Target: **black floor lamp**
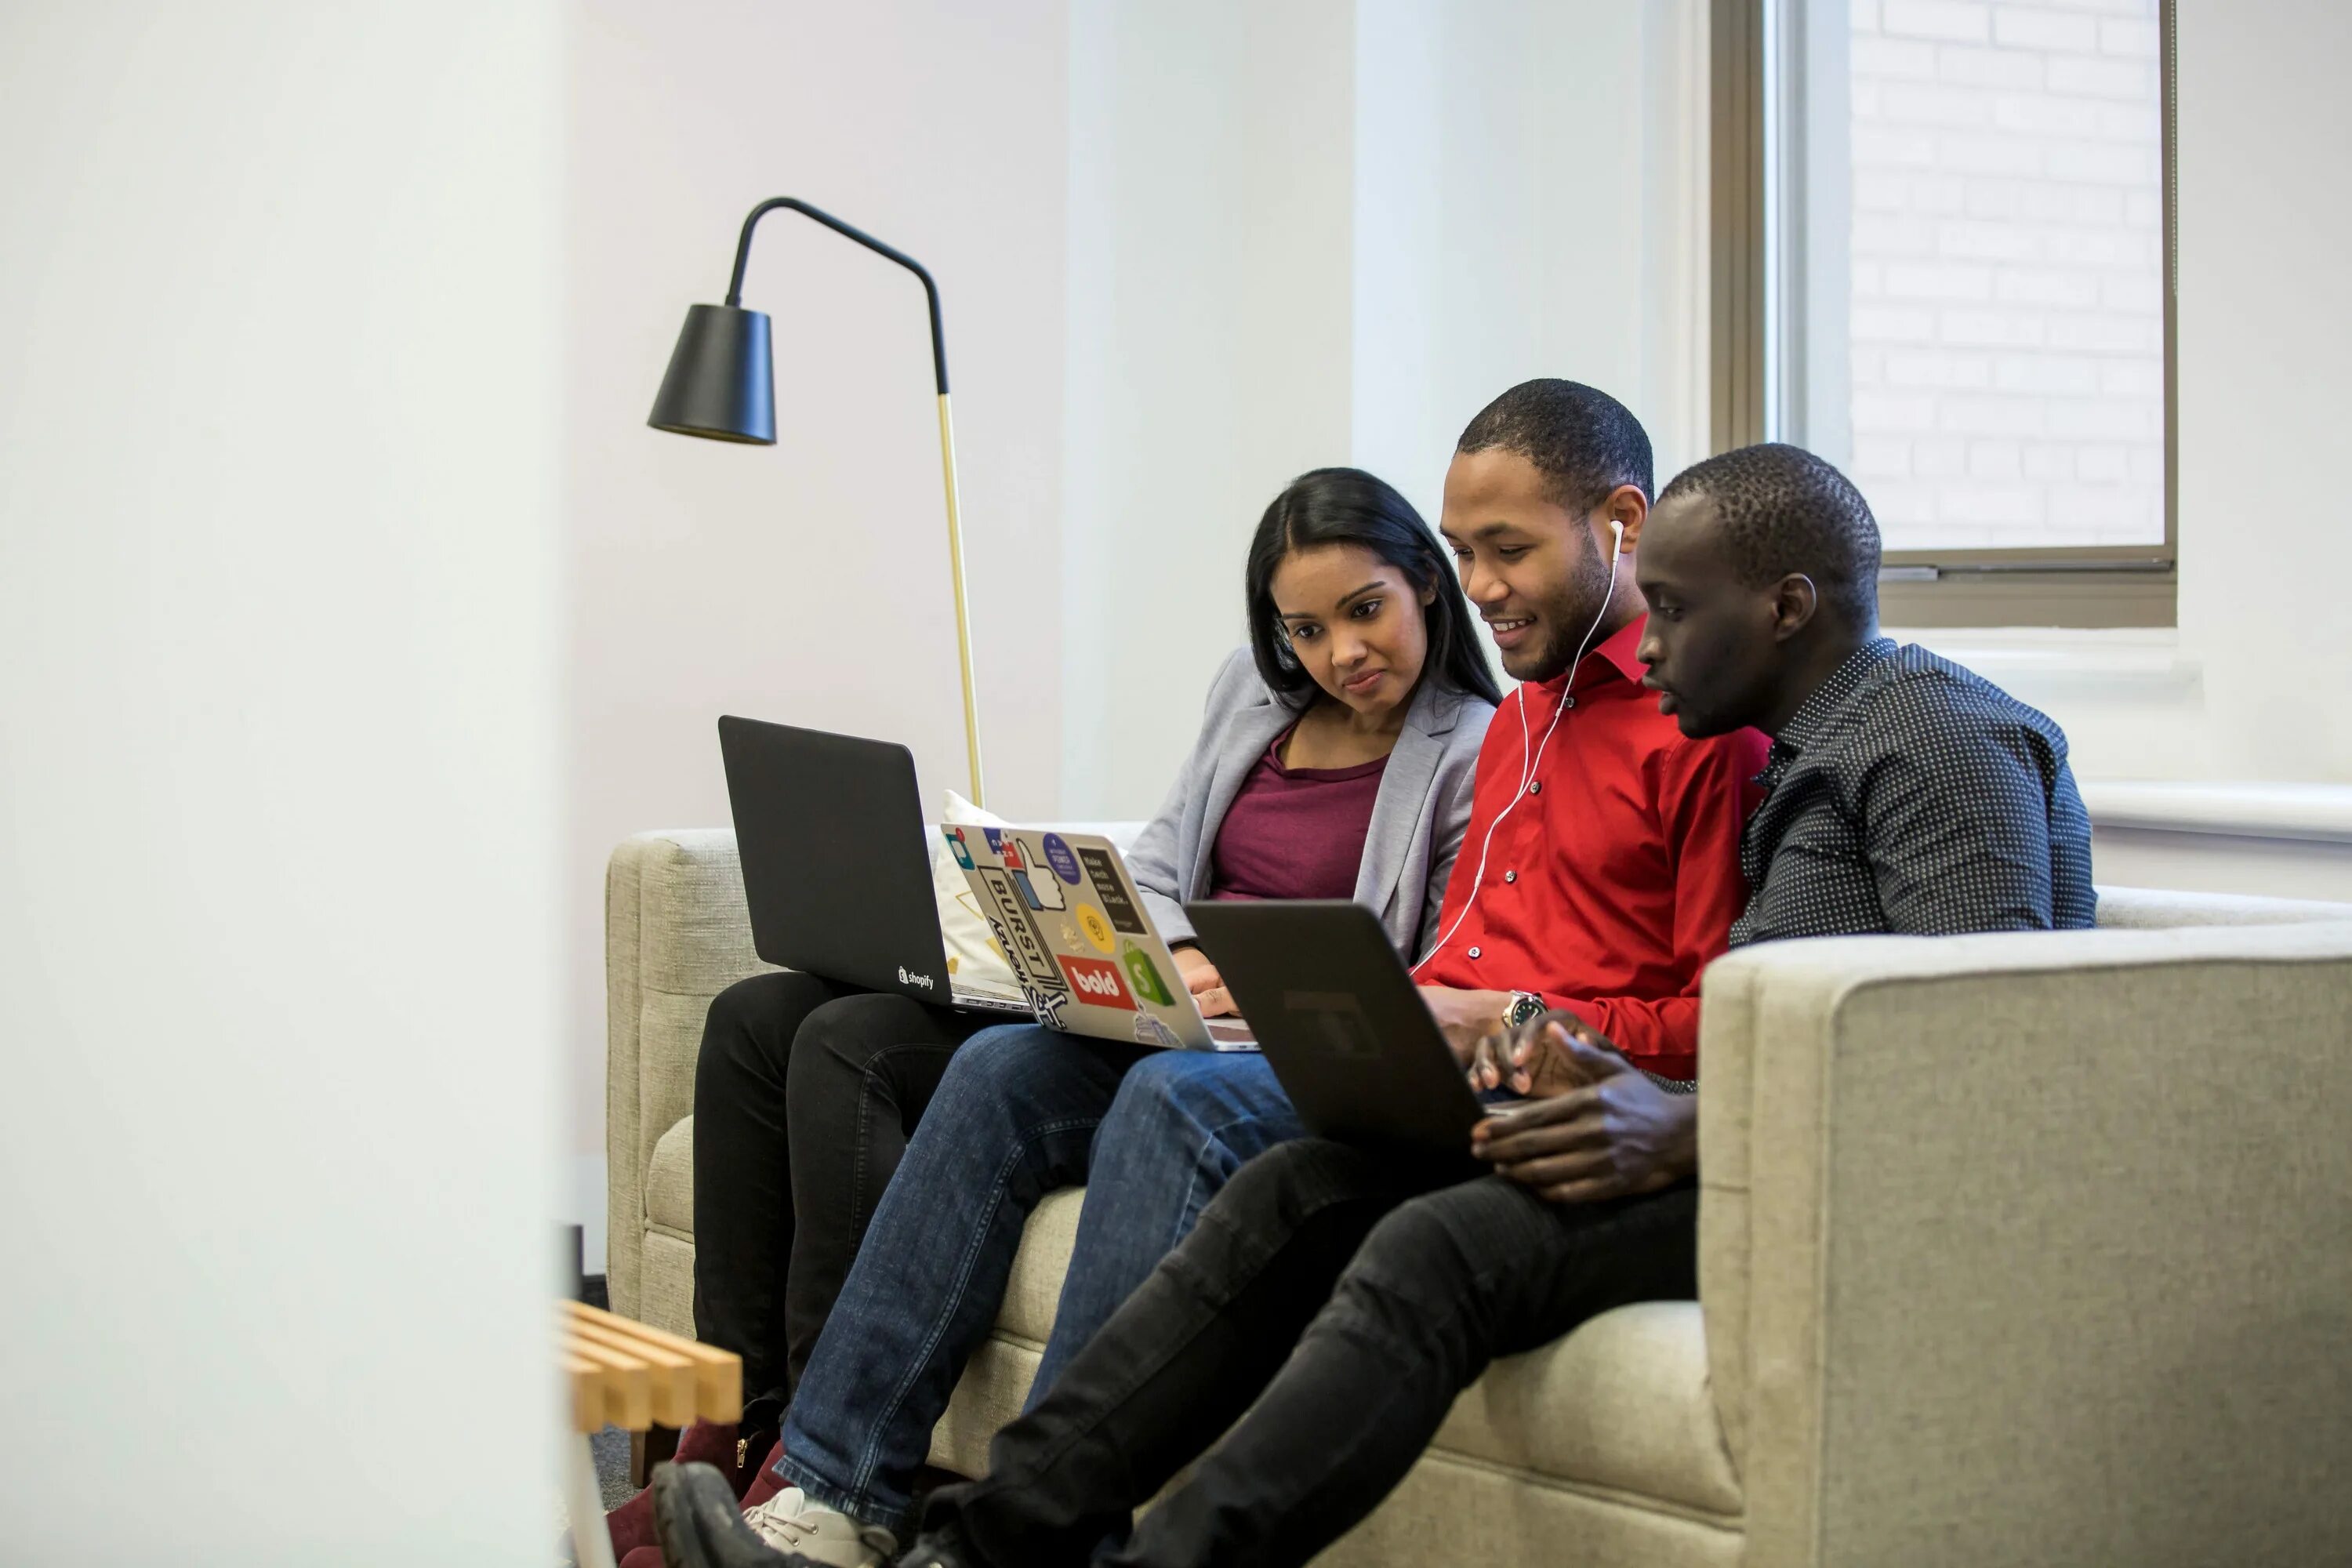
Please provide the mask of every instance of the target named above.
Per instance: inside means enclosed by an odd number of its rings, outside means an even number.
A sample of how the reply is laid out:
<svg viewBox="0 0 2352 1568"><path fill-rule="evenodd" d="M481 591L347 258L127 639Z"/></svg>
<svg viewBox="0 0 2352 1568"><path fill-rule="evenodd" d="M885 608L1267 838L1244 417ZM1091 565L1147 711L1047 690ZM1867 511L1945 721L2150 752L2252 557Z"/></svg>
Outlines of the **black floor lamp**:
<svg viewBox="0 0 2352 1568"><path fill-rule="evenodd" d="M977 714L947 370L938 289L929 271L913 258L831 216L793 197L767 199L752 209L743 223L724 305L691 305L648 421L656 429L714 439L768 445L775 442L771 323L768 314L740 307L742 284L754 227L765 214L779 207L795 211L910 270L922 281L929 307L946 500L947 527L972 805L983 805L982 752Z"/></svg>

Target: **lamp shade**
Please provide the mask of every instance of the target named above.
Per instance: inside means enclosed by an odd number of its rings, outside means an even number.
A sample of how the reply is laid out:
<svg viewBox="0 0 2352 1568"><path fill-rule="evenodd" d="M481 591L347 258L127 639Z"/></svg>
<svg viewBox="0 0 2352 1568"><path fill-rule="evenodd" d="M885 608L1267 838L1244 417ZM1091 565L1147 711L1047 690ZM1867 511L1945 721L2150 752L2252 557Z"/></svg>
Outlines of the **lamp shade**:
<svg viewBox="0 0 2352 1568"><path fill-rule="evenodd" d="M775 444L771 318L763 312L725 305L691 305L647 423L667 432L745 443Z"/></svg>

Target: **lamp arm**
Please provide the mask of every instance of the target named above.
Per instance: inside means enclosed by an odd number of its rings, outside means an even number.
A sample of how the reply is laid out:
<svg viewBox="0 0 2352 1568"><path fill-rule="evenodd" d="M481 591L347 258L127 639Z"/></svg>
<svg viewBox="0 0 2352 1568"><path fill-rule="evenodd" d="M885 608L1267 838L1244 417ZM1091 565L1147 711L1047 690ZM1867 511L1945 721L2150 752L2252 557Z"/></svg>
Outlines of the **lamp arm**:
<svg viewBox="0 0 2352 1568"><path fill-rule="evenodd" d="M934 279L923 266L907 255L818 208L791 197L776 197L759 204L747 215L740 235L725 304L739 309L752 235L760 219L770 211L784 207L810 218L913 272L921 281L927 294L936 382L950 554L971 804L984 805L983 775L968 601L963 560L952 428L940 299Z"/></svg>
<svg viewBox="0 0 2352 1568"><path fill-rule="evenodd" d="M949 390L940 298L934 279L923 266L909 256L822 210L790 196L766 199L751 210L743 222L725 304L739 309L751 245L756 226L764 215L778 208L790 209L810 218L913 272L926 289L938 395L947 396Z"/></svg>

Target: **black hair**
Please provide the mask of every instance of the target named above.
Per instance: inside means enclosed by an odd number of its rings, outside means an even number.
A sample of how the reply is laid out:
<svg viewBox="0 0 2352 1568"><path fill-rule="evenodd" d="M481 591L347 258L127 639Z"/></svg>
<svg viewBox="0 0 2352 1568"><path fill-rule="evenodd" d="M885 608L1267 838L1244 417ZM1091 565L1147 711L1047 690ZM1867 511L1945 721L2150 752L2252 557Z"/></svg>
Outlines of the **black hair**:
<svg viewBox="0 0 2352 1568"><path fill-rule="evenodd" d="M1867 502L1853 484L1832 464L1796 446L1775 443L1739 447L1696 463L1670 481L1660 500L1697 495L1714 502L1732 569L1743 583L1761 588L1794 572L1811 577L1820 596L1851 626L1868 626L1875 624L1877 579L1882 555L1881 533Z"/></svg>
<svg viewBox="0 0 2352 1568"><path fill-rule="evenodd" d="M1474 621L1453 564L1423 517L1399 491L1373 475L1349 467L1312 470L1292 480L1265 510L1245 561L1245 587L1251 647L1256 668L1268 688L1297 711L1308 707L1321 689L1291 653L1271 592L1271 579L1283 560L1293 552L1319 546L1348 544L1365 548L1402 573L1417 590L1433 591L1423 611L1429 650L1423 676L1498 704L1501 695L1473 628Z"/></svg>
<svg viewBox="0 0 2352 1568"><path fill-rule="evenodd" d="M1654 496L1654 458L1647 434L1631 411L1610 395L1582 384L1554 377L1527 381L1504 392L1471 420L1457 443L1456 453L1470 454L1498 447L1527 458L1548 479L1549 499L1571 513L1581 514L1596 508L1620 486L1634 485L1646 500Z"/></svg>

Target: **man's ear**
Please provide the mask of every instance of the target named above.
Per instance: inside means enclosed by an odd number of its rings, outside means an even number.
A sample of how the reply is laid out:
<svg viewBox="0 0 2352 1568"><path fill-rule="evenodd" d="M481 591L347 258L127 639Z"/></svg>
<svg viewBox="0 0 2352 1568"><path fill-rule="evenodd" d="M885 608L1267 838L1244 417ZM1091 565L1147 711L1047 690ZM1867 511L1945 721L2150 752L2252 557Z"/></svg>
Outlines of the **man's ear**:
<svg viewBox="0 0 2352 1568"><path fill-rule="evenodd" d="M1785 642L1803 630L1814 617L1818 609L1818 593L1811 578L1802 574L1790 574L1781 578L1772 590L1773 634L1776 641Z"/></svg>
<svg viewBox="0 0 2352 1568"><path fill-rule="evenodd" d="M1603 504L1603 520L1601 525L1605 533L1612 521L1622 525L1622 535L1617 542L1623 552L1630 553L1637 548L1639 537L1649 510L1648 500L1639 487L1628 484L1616 487Z"/></svg>

